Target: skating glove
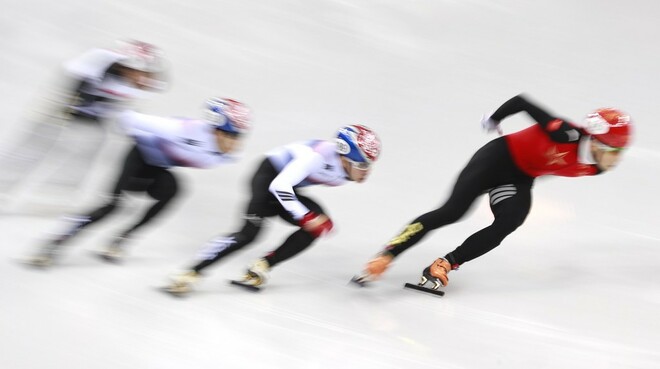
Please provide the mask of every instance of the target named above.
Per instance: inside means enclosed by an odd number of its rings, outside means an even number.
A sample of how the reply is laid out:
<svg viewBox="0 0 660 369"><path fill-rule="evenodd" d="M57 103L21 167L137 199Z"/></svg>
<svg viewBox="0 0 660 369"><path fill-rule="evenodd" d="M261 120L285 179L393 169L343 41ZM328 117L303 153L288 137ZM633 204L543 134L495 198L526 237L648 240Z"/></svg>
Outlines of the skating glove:
<svg viewBox="0 0 660 369"><path fill-rule="evenodd" d="M315 237L320 237L326 234L333 228L333 224L330 218L323 214L317 214L311 211L306 214L303 217L299 222L300 227L304 229Z"/></svg>
<svg viewBox="0 0 660 369"><path fill-rule="evenodd" d="M481 125L483 129L489 133L495 131L496 131L501 135L503 133L500 126L498 125L501 123L491 118L491 115L483 115L481 121Z"/></svg>

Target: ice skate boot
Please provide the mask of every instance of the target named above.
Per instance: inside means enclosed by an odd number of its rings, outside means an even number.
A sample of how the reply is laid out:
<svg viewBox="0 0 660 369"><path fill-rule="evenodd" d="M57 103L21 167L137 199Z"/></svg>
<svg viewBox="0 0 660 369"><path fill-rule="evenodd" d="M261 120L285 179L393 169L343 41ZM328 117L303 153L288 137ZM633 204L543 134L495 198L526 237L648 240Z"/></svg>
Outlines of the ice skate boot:
<svg viewBox="0 0 660 369"><path fill-rule="evenodd" d="M265 285L268 279L268 273L270 270L270 265L266 259L259 259L249 266L245 274L241 280L234 280L230 281L231 284L242 287L251 291L257 292Z"/></svg>
<svg viewBox="0 0 660 369"><path fill-rule="evenodd" d="M424 286L429 282L433 283L432 284L431 289L437 290L441 286L446 286L448 283L448 278L447 273L452 269L448 262L444 259L437 259L432 265L427 267L423 270L419 285Z"/></svg>
<svg viewBox="0 0 660 369"><path fill-rule="evenodd" d="M380 277L387 269L390 265L393 259L393 255L387 252L383 252L368 262L366 266L364 271L360 274L355 276L351 279L351 282L358 285L362 287L366 286Z"/></svg>
<svg viewBox="0 0 660 369"><path fill-rule="evenodd" d="M48 243L41 247L37 253L24 261L28 265L41 268L46 268L52 266L60 251L61 246L75 235L80 232L81 229L91 222L89 217L72 217L66 219L69 223L66 229L62 232L54 235L52 239Z"/></svg>
<svg viewBox="0 0 660 369"><path fill-rule="evenodd" d="M24 260L25 264L33 267L45 269L53 265L57 255L59 246L58 244L51 242L45 245L44 245L33 255Z"/></svg>
<svg viewBox="0 0 660 369"><path fill-rule="evenodd" d="M171 277L171 281L169 285L162 288L163 291L168 293L174 296L181 297L186 295L190 293L193 289L194 285L198 282L200 278L200 274L193 270L189 270L175 275Z"/></svg>
<svg viewBox="0 0 660 369"><path fill-rule="evenodd" d="M125 236L121 236L114 239L107 248L98 252L98 256L103 260L112 263L118 264L122 262L125 254L125 249L126 243L129 238Z"/></svg>
<svg viewBox="0 0 660 369"><path fill-rule="evenodd" d="M438 258L429 266L424 269L419 283L415 285L407 282L404 287L443 296L445 292L438 289L442 286L447 286L448 282L448 277L447 275L451 270L459 268L456 266L452 266L445 258ZM430 282L431 284L428 288L426 285Z"/></svg>

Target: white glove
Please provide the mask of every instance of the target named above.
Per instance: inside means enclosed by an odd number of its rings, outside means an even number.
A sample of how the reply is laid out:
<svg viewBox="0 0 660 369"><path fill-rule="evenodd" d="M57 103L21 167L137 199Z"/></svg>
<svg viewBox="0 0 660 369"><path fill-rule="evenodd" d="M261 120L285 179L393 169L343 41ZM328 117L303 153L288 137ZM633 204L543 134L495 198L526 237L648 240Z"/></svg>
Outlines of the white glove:
<svg viewBox="0 0 660 369"><path fill-rule="evenodd" d="M483 115L481 121L481 125L484 130L489 133L495 131L499 132L497 133L501 135L503 134L503 133L500 126L499 127L499 122L492 119L490 115Z"/></svg>

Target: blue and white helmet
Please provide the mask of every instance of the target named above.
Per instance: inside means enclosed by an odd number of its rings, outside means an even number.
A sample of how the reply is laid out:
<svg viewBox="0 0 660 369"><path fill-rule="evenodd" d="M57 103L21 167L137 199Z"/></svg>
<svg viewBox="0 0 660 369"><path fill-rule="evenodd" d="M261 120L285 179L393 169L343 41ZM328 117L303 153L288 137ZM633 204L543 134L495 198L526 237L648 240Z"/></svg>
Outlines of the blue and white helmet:
<svg viewBox="0 0 660 369"><path fill-rule="evenodd" d="M219 98L215 97L208 100L205 106L205 119L209 122L218 130L237 135L246 133L250 128L250 111L245 105L235 100L224 98Z"/></svg>
<svg viewBox="0 0 660 369"><path fill-rule="evenodd" d="M381 151L381 141L373 130L363 125L348 125L339 129L336 136L337 148L337 152L352 161L358 163L362 163L369 165L377 160Z"/></svg>

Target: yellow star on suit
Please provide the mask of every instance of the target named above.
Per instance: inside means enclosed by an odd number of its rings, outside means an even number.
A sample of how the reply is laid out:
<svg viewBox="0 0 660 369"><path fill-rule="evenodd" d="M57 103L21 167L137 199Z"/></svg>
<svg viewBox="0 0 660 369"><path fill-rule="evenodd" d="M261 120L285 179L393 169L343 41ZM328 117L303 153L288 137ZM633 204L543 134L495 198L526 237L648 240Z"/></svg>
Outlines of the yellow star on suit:
<svg viewBox="0 0 660 369"><path fill-rule="evenodd" d="M562 165L567 164L565 160L564 159L565 156L569 154L569 152L560 152L558 151L556 146L553 146L547 150L545 154L545 155L548 160L547 165L551 165L556 164Z"/></svg>

